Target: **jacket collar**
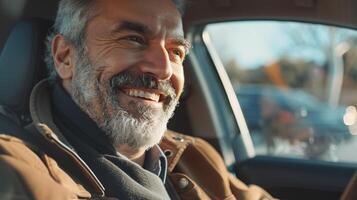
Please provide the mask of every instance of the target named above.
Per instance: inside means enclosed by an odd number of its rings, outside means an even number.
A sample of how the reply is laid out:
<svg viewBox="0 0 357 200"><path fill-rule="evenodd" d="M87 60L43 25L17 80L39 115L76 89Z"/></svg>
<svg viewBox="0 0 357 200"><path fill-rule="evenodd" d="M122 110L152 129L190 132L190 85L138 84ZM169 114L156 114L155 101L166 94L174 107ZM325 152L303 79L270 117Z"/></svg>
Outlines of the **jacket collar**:
<svg viewBox="0 0 357 200"><path fill-rule="evenodd" d="M98 179L87 165L78 155L73 148L65 138L54 122L52 116L51 102L50 98L51 94L51 84L49 80L45 79L38 83L34 88L31 94L30 99L30 112L34 125L39 133L59 151L67 155L69 159L73 161L76 165L83 173L95 191L99 196L104 196L104 187Z"/></svg>

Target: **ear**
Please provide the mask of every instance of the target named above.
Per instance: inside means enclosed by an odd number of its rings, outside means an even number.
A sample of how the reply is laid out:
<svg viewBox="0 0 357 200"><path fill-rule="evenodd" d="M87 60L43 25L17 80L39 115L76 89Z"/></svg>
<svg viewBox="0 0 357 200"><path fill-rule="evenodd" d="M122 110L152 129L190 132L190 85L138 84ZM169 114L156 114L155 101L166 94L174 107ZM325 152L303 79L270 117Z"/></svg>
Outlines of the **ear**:
<svg viewBox="0 0 357 200"><path fill-rule="evenodd" d="M54 62L55 68L58 74L63 81L68 81L72 79L74 70L74 52L73 48L69 43L65 41L65 38L61 35L56 35L52 41L52 49L51 49Z"/></svg>

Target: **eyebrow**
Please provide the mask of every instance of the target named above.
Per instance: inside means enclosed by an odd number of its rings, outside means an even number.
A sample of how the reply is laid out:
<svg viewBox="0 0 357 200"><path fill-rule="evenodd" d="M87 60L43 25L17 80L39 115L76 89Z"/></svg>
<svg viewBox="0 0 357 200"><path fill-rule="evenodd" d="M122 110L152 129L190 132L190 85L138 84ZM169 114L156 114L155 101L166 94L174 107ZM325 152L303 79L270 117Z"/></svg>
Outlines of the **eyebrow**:
<svg viewBox="0 0 357 200"><path fill-rule="evenodd" d="M192 46L190 42L186 39L182 37L178 38L175 38L169 39L170 43L176 45L183 46L185 50L185 51L187 55Z"/></svg>
<svg viewBox="0 0 357 200"><path fill-rule="evenodd" d="M149 27L143 24L137 22L127 21L123 21L119 23L118 23L114 29L110 32L114 34L115 33L126 31L132 31L137 32L141 34L149 35L153 33L152 32Z"/></svg>
<svg viewBox="0 0 357 200"><path fill-rule="evenodd" d="M116 25L114 29L110 32L113 34L125 31L132 31L145 35L153 35L153 31L146 25L138 22L128 21L124 20ZM190 42L186 39L182 37L179 37L175 38L169 39L170 43L176 45L183 46L185 50L186 54L188 54L189 50L192 46Z"/></svg>

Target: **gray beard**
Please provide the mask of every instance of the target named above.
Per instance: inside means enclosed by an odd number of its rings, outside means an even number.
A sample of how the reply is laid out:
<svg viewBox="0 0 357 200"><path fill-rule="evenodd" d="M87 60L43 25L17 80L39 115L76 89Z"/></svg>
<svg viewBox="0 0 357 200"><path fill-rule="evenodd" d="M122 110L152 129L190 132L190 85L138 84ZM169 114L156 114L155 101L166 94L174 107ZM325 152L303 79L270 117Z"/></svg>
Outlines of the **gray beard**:
<svg viewBox="0 0 357 200"><path fill-rule="evenodd" d="M92 75L95 67L86 55L81 56L77 56L83 60L77 59L75 75L72 80L71 91L73 99L79 107L93 119L96 123L105 133L115 147L125 144L134 149L141 148L149 148L159 143L167 129L167 123L172 116L178 103L178 99L176 95L164 106L164 110L159 113L149 106L133 102L129 104L133 110L135 110L140 114L136 117L125 110L120 104L115 96L110 92L109 83L104 86ZM99 104L102 112L99 113L93 109L94 104ZM172 94L173 89L170 85ZM109 112L110 107L113 111ZM167 84L164 88L168 88Z"/></svg>
<svg viewBox="0 0 357 200"><path fill-rule="evenodd" d="M138 148L143 147L147 149L159 143L167 129L167 125L168 121L171 117L174 110L163 113L158 116L153 116L149 108L146 112L144 118L136 118L121 108L118 108L116 113L114 117L104 121L100 126L108 135L115 145L121 145L126 144L133 148ZM145 108L141 108L140 105L137 105L138 109L147 109Z"/></svg>

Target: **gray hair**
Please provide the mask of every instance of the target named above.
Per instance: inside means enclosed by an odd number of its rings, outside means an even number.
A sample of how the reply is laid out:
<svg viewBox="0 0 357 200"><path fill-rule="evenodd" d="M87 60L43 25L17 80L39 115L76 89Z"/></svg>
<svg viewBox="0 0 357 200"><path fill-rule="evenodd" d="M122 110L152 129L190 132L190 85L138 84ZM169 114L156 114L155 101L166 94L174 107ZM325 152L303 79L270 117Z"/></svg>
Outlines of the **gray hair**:
<svg viewBox="0 0 357 200"><path fill-rule="evenodd" d="M95 15L92 9L92 5L95 0L60 0L59 5L58 12L53 26L51 31L47 37L46 44L45 62L46 62L49 73L49 77L51 80L55 80L59 79L58 75L56 71L51 51L53 38L58 34L62 35L68 43L72 44L76 50L76 56L81 57L85 52L86 28L88 23ZM172 0L177 7L179 11L183 14L184 8L184 0Z"/></svg>

